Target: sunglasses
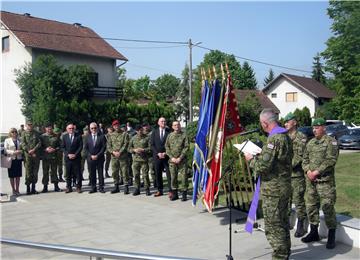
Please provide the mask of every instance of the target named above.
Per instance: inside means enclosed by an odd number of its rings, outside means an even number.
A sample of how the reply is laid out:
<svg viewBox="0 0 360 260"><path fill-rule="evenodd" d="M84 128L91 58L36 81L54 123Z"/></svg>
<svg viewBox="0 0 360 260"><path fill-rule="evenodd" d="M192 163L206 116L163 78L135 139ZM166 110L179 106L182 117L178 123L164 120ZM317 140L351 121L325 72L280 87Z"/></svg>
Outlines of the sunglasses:
<svg viewBox="0 0 360 260"><path fill-rule="evenodd" d="M94 130L98 128L96 127L91 127L90 129Z"/></svg>

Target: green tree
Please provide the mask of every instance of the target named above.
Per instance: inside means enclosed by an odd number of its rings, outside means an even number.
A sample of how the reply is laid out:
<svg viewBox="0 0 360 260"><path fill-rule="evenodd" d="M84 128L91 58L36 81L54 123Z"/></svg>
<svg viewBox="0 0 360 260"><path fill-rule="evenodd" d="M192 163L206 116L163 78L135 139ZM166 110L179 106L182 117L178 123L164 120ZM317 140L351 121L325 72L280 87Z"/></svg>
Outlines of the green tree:
<svg viewBox="0 0 360 260"><path fill-rule="evenodd" d="M330 103L339 110L339 118L356 123L360 123L360 2L356 1L334 1L332 0L328 9L328 15L334 21L331 28L334 35L327 42L327 49L321 54L325 58L326 64L325 69L333 74L334 78L332 82L332 88L336 90L337 94L336 98Z"/></svg>
<svg viewBox="0 0 360 260"><path fill-rule="evenodd" d="M239 102L238 107L238 109L240 117L240 121L243 126L247 128L248 128L249 125L258 125L259 119L259 115L262 109L259 101L257 98L255 93L249 93L245 98L243 102Z"/></svg>
<svg viewBox="0 0 360 260"><path fill-rule="evenodd" d="M297 108L294 112L293 112L297 120L298 124L298 126L307 126L311 125L311 116L310 111L306 106L301 109L301 110Z"/></svg>
<svg viewBox="0 0 360 260"><path fill-rule="evenodd" d="M127 78L126 77L126 69L121 67L117 67L116 74L117 78L116 79L116 83L115 85L117 90L119 94L119 99L120 101L124 100L126 89Z"/></svg>
<svg viewBox="0 0 360 260"><path fill-rule="evenodd" d="M319 53L317 53L317 54L314 58L313 64L312 77L315 80L321 83L326 84L326 78L324 74L323 66L320 60L320 58L321 58Z"/></svg>
<svg viewBox="0 0 360 260"><path fill-rule="evenodd" d="M178 91L176 93L175 111L176 117L180 117L185 118L186 123L187 122L189 118L189 67L186 63L184 70L182 72L182 80L179 87Z"/></svg>
<svg viewBox="0 0 360 260"><path fill-rule="evenodd" d="M242 67L239 85L237 88L242 89L257 89L257 82L254 71L247 61L245 61Z"/></svg>
<svg viewBox="0 0 360 260"><path fill-rule="evenodd" d="M274 78L274 73L272 69L270 67L269 73L267 77L265 77L263 85L265 86L272 81L275 77Z"/></svg>
<svg viewBox="0 0 360 260"><path fill-rule="evenodd" d="M167 98L174 97L176 92L178 91L180 83L180 79L179 79L174 76L170 74L164 74L156 79L153 86L152 87L153 96L154 96L156 100L166 100Z"/></svg>
<svg viewBox="0 0 360 260"><path fill-rule="evenodd" d="M79 101L89 99L91 96L92 89L97 86L97 74L91 67L87 65L78 64L69 66L66 70L66 74L64 78L64 84L66 88L67 98L73 98L79 100Z"/></svg>

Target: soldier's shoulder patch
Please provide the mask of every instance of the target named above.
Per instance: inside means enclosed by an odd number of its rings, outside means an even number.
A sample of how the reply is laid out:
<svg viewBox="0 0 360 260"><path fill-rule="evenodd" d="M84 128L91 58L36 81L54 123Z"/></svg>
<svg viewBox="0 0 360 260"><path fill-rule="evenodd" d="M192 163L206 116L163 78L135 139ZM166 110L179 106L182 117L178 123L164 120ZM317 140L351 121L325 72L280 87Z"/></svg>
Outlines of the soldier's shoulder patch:
<svg viewBox="0 0 360 260"><path fill-rule="evenodd" d="M271 149L272 151L274 148L274 144L270 143L268 145L267 143L267 148Z"/></svg>
<svg viewBox="0 0 360 260"><path fill-rule="evenodd" d="M337 145L337 142L336 141L332 141L332 145L335 145L333 146Z"/></svg>
<svg viewBox="0 0 360 260"><path fill-rule="evenodd" d="M304 143L308 142L307 141L307 140L308 139L304 138L300 140Z"/></svg>

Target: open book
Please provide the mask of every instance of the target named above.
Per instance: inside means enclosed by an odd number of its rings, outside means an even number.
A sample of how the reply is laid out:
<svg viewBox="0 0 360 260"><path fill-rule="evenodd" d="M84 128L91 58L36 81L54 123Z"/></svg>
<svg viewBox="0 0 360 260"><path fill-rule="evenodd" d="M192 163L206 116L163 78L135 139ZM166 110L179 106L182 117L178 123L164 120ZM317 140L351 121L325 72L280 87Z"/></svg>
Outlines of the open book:
<svg viewBox="0 0 360 260"><path fill-rule="evenodd" d="M262 149L251 141L249 140L244 142L240 144L233 144L237 149L242 151L244 153L248 153L254 155L261 153Z"/></svg>

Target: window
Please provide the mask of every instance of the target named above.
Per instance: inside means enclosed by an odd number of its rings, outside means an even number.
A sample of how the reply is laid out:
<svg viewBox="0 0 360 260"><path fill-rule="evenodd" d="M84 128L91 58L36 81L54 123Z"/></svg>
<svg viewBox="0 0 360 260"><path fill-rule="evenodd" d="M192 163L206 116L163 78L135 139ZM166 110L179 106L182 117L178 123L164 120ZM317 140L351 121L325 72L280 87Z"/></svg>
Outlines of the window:
<svg viewBox="0 0 360 260"><path fill-rule="evenodd" d="M287 92L286 95L286 102L297 102L297 92Z"/></svg>
<svg viewBox="0 0 360 260"><path fill-rule="evenodd" d="M277 93L272 93L271 96L271 98L277 98Z"/></svg>
<svg viewBox="0 0 360 260"><path fill-rule="evenodd" d="M6 52L9 51L9 36L5 36L7 37L3 37L2 40L2 52Z"/></svg>

